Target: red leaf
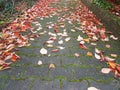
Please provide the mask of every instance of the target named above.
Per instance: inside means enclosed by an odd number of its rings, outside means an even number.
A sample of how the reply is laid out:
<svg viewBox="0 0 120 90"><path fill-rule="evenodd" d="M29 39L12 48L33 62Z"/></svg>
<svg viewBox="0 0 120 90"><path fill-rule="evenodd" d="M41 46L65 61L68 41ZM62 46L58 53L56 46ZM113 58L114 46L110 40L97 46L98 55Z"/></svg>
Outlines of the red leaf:
<svg viewBox="0 0 120 90"><path fill-rule="evenodd" d="M117 70L120 74L120 65L118 67L117 65Z"/></svg>
<svg viewBox="0 0 120 90"><path fill-rule="evenodd" d="M55 49L50 52L58 52L58 49Z"/></svg>
<svg viewBox="0 0 120 90"><path fill-rule="evenodd" d="M57 33L60 31L57 29L55 29L54 32Z"/></svg>
<svg viewBox="0 0 120 90"><path fill-rule="evenodd" d="M83 44L79 44L80 48L87 49L85 50L89 49Z"/></svg>

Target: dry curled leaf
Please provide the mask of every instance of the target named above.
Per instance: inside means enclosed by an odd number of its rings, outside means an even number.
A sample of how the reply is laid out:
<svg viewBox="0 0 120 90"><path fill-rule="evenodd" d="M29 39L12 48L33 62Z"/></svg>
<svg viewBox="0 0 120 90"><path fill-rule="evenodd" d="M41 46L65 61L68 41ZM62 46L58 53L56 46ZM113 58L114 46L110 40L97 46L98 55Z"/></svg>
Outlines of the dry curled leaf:
<svg viewBox="0 0 120 90"><path fill-rule="evenodd" d="M110 38L114 40L118 40L118 37L113 36L115 35L110 35Z"/></svg>
<svg viewBox="0 0 120 90"><path fill-rule="evenodd" d="M49 65L49 69L54 68L55 68L55 65L53 63Z"/></svg>

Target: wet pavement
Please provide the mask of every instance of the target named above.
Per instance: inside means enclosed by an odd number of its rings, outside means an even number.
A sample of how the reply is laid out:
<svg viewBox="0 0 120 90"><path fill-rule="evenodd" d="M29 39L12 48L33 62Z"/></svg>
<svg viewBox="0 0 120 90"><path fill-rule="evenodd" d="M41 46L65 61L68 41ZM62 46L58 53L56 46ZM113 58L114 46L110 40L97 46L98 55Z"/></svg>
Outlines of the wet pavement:
<svg viewBox="0 0 120 90"><path fill-rule="evenodd" d="M113 73L108 74L104 74L100 72L102 68L106 66L106 64L102 63L93 56L93 57L86 56L88 51L80 48L78 44L80 43L77 40L78 36L80 35L85 38L87 37L86 35L81 32L79 27L80 23L79 22L75 22L71 24L68 19L66 19L61 22L57 21L65 14L69 16L70 13L75 11L73 10L68 10L67 12L59 11L59 15L55 16L51 15L48 17L40 17L36 18L36 22L33 22L32 24L40 35L40 37L34 40L31 37L31 46L27 47L19 48L19 50L17 53L21 58L19 61L11 65L12 67L13 68L3 71L0 72L0 90L87 90L89 86L90 87L95 87L101 90L120 90L120 83L119 79L114 78L114 77ZM112 41L106 42L98 41L96 47L105 51L106 51L106 54L115 53L119 55L120 51L119 44L120 46L120 42L118 41L110 40ZM70 7L74 7L74 5L70 6L68 2L69 2L69 0L60 0L62 1L55 6L59 7L61 9L63 6L68 8ZM56 25L58 22L62 24L60 26L58 29L60 34L62 32L62 36L54 31L54 28L51 27L51 24ZM56 40L51 44L53 45L46 45L46 41L49 41L52 35L56 36ZM90 53L91 51L94 55L94 50L95 46L94 46L89 43L87 43L87 48L88 46ZM45 55L40 54L40 49L43 48L47 49L48 53L49 54ZM108 42L111 46L112 47L109 49L104 47ZM116 60L119 63L120 56L118 56ZM40 60L43 64L37 65ZM75 56L75 53L79 54L81 56ZM72 1L76 3L78 3L73 0L70 0ZM52 64L54 66L49 66Z"/></svg>

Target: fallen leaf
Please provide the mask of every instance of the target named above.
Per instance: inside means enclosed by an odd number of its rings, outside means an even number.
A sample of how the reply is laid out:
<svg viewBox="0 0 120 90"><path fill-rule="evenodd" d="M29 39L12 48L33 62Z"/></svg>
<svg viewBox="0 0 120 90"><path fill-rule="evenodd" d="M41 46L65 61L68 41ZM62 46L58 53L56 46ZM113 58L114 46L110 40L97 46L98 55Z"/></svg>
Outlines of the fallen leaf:
<svg viewBox="0 0 120 90"><path fill-rule="evenodd" d="M7 67L0 66L0 71L8 69L10 69L12 67L6 66Z"/></svg>
<svg viewBox="0 0 120 90"><path fill-rule="evenodd" d="M54 50L51 50L51 52L58 52L60 50L56 49L52 49Z"/></svg>
<svg viewBox="0 0 120 90"><path fill-rule="evenodd" d="M117 56L117 54L110 54L112 57L116 58Z"/></svg>
<svg viewBox="0 0 120 90"><path fill-rule="evenodd" d="M91 52L87 52L87 56L92 57L93 55Z"/></svg>
<svg viewBox="0 0 120 90"><path fill-rule="evenodd" d="M95 58L99 60L101 59L100 54L99 56L96 52L95 54Z"/></svg>
<svg viewBox="0 0 120 90"><path fill-rule="evenodd" d="M117 71L119 70L114 70L114 75L115 73L114 77L116 78L120 77L120 72Z"/></svg>
<svg viewBox="0 0 120 90"><path fill-rule="evenodd" d="M41 60L39 60L38 63L38 65L42 65L43 64Z"/></svg>
<svg viewBox="0 0 120 90"><path fill-rule="evenodd" d="M65 47L59 46L56 47L60 49L62 50L66 48Z"/></svg>
<svg viewBox="0 0 120 90"><path fill-rule="evenodd" d="M76 30L72 29L71 30L72 32L76 32Z"/></svg>
<svg viewBox="0 0 120 90"><path fill-rule="evenodd" d="M78 53L74 53L75 56L78 57L81 55Z"/></svg>
<svg viewBox="0 0 120 90"><path fill-rule="evenodd" d="M120 65L117 65L117 69L120 74Z"/></svg>
<svg viewBox="0 0 120 90"><path fill-rule="evenodd" d="M20 59L20 57L14 53L13 52L11 59L14 63L15 62L19 59Z"/></svg>
<svg viewBox="0 0 120 90"><path fill-rule="evenodd" d="M89 43L90 42L89 38L83 39L85 42Z"/></svg>
<svg viewBox="0 0 120 90"><path fill-rule="evenodd" d="M57 29L55 29L54 32L57 33L60 31Z"/></svg>
<svg viewBox="0 0 120 90"><path fill-rule="evenodd" d="M109 71L113 71L109 68L102 68L101 71L102 73L107 74L111 72Z"/></svg>
<svg viewBox="0 0 120 90"><path fill-rule="evenodd" d="M98 39L98 37L97 36L93 36L92 39L92 41L97 41Z"/></svg>
<svg viewBox="0 0 120 90"><path fill-rule="evenodd" d="M72 38L69 37L65 38L66 43L67 42L71 40L70 39Z"/></svg>
<svg viewBox="0 0 120 90"><path fill-rule="evenodd" d="M48 44L50 44L54 42L53 40L49 40L45 42Z"/></svg>
<svg viewBox="0 0 120 90"><path fill-rule="evenodd" d="M106 48L110 48L110 44L109 46L107 43Z"/></svg>
<svg viewBox="0 0 120 90"><path fill-rule="evenodd" d="M51 40L55 41L56 39L56 37L50 37L49 40Z"/></svg>
<svg viewBox="0 0 120 90"><path fill-rule="evenodd" d="M111 61L108 61L108 64L111 69L116 69L116 65L117 66L115 62Z"/></svg>
<svg viewBox="0 0 120 90"><path fill-rule="evenodd" d="M39 33L41 35L43 35L48 32L44 31Z"/></svg>
<svg viewBox="0 0 120 90"><path fill-rule="evenodd" d="M55 65L54 64L50 64L49 67L49 69L54 68L55 68Z"/></svg>
<svg viewBox="0 0 120 90"><path fill-rule="evenodd" d="M80 48L87 50L88 48L83 44L79 44Z"/></svg>
<svg viewBox="0 0 120 90"><path fill-rule="evenodd" d="M31 42L32 41L36 40L34 38L30 38Z"/></svg>
<svg viewBox="0 0 120 90"><path fill-rule="evenodd" d="M14 47L15 49L15 45L13 44L9 44L11 45L8 45L6 49L8 49L4 52L8 52L11 51Z"/></svg>
<svg viewBox="0 0 120 90"><path fill-rule="evenodd" d="M83 39L84 38L79 35L77 39L77 41L82 41Z"/></svg>
<svg viewBox="0 0 120 90"><path fill-rule="evenodd" d="M54 46L51 44L47 44L47 47L51 47L50 48Z"/></svg>
<svg viewBox="0 0 120 90"><path fill-rule="evenodd" d="M43 48L41 48L40 51L40 53L44 55L47 54L47 49Z"/></svg>
<svg viewBox="0 0 120 90"><path fill-rule="evenodd" d="M95 87L88 87L88 89L86 90L101 90Z"/></svg>
<svg viewBox="0 0 120 90"><path fill-rule="evenodd" d="M98 49L96 47L95 49L95 53L99 53L98 54L102 52Z"/></svg>
<svg viewBox="0 0 120 90"><path fill-rule="evenodd" d="M63 40L61 40L57 42L59 43L57 44L63 44Z"/></svg>
<svg viewBox="0 0 120 90"><path fill-rule="evenodd" d="M114 61L116 60L107 56L105 57L106 61Z"/></svg>
<svg viewBox="0 0 120 90"><path fill-rule="evenodd" d="M110 39L111 38L114 40L118 40L118 37L113 36L115 35L110 35Z"/></svg>
<svg viewBox="0 0 120 90"><path fill-rule="evenodd" d="M84 41L80 41L80 44L85 44L85 42Z"/></svg>
<svg viewBox="0 0 120 90"><path fill-rule="evenodd" d="M96 46L98 44L94 43L91 43L91 45Z"/></svg>

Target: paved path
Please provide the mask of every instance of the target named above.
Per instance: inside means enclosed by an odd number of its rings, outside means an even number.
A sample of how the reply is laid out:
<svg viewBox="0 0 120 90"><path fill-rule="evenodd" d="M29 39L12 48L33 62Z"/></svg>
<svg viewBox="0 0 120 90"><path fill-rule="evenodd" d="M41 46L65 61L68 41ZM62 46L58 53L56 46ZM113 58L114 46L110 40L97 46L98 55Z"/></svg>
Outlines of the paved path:
<svg viewBox="0 0 120 90"><path fill-rule="evenodd" d="M74 12L74 8L73 10L68 10L67 12L59 11L59 15L55 16L51 15L50 17L46 18L44 18L40 17L35 20L37 21L32 23L33 27L35 27L40 35L41 36L33 41L32 40L31 38L31 46L27 47L20 48L20 51L17 52L20 57L21 57L20 61L16 62L17 63L12 64L12 69L0 72L0 90L87 90L88 87L92 86L97 88L101 90L120 90L120 83L118 79L114 79L113 75L112 73L105 75L100 72L101 68L105 67L107 65L104 63L102 63L97 60L96 60L94 56L92 57L87 56L87 50L81 49L80 48L78 44L80 43L76 40L78 36L79 35L80 35L85 38L87 37L80 30L76 29L79 28L79 23L77 22L72 23L74 24L70 24L69 20L66 19L62 21L61 20L64 15L68 15L66 17L72 12ZM104 48L106 43L101 41L97 42L97 47L101 48L109 53L113 52L118 54L120 53L119 46L119 42L117 42L113 40L114 41L109 41L112 47L110 49ZM56 35L53 27L52 29L51 26L59 23L60 24L58 28L59 32L60 33L64 33L64 35L63 36L59 35L56 36L56 40L52 43L53 47L51 46L47 46L46 41L50 40L51 34L49 33L54 33L54 35ZM74 7L74 5L70 5L68 2L69 0L61 0L61 2L57 5L56 6L60 8L60 11L62 6L69 8L70 7ZM48 50L48 55L41 55L40 52L40 48L44 48ZM87 43L87 46L92 53L94 54L94 50L95 46L93 46L89 43ZM81 55L77 57L73 54L78 53ZM42 61L42 65L38 65L38 61ZM59 49L58 50L59 51L54 51L50 51L55 49ZM62 47L60 48L62 49L63 47L66 49L61 50L58 48ZM41 25L43 29L40 30ZM67 38L71 39L67 41L66 38L69 39ZM119 55L117 59L120 59ZM50 67L51 63L53 65Z"/></svg>

